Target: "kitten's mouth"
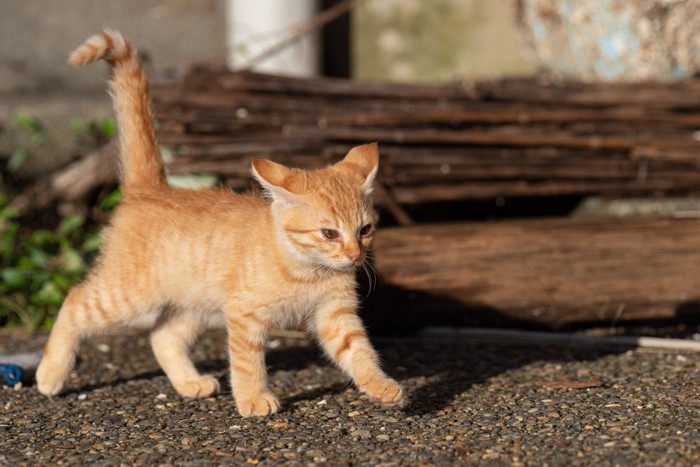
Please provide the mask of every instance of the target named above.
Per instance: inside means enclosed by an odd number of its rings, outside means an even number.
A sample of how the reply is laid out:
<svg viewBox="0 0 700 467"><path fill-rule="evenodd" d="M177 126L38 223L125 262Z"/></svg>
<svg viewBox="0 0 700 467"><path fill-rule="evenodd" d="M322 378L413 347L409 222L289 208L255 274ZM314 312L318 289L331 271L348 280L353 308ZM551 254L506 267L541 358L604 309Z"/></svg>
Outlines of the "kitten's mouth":
<svg viewBox="0 0 700 467"><path fill-rule="evenodd" d="M330 269L340 272L345 272L353 270L359 267L361 263L360 262L354 263L356 262L353 262L349 263L334 263L330 265Z"/></svg>
<svg viewBox="0 0 700 467"><path fill-rule="evenodd" d="M358 268L362 265L363 261L358 261L354 262L348 263L342 266L341 269L345 271L353 270Z"/></svg>

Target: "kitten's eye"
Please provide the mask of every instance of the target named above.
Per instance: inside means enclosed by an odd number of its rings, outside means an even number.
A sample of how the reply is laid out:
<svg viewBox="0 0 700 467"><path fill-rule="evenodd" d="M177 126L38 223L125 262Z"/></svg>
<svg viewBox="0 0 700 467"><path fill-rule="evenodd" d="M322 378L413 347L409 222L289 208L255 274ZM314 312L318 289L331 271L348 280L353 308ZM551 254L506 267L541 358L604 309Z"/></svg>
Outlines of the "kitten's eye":
<svg viewBox="0 0 700 467"><path fill-rule="evenodd" d="M367 224L361 228L359 232L361 236L366 236L370 234L373 230L373 225L371 224Z"/></svg>
<svg viewBox="0 0 700 467"><path fill-rule="evenodd" d="M337 230L327 229L322 229L321 231L324 236L325 237L330 240L332 240L336 239L340 236L338 231Z"/></svg>

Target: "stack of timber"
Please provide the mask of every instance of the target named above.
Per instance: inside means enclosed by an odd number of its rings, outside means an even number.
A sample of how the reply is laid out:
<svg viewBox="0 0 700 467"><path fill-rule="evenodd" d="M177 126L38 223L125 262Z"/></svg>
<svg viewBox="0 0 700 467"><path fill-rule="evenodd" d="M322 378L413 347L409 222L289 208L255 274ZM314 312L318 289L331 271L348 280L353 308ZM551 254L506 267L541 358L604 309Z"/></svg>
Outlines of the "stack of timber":
<svg viewBox="0 0 700 467"><path fill-rule="evenodd" d="M402 226L378 230L373 259L382 284L366 303L367 319L377 328L398 323L437 324L489 323L512 323L556 326L585 322L622 323L629 320L670 319L700 312L700 220L691 218L584 219L560 218L412 225L411 208L421 205L515 197L544 200L564 196L600 195L614 197L700 194L700 81L665 84L545 84L532 80L512 80L435 86L365 83L325 78L301 79L200 68L192 71L181 83L155 86L153 93L161 143L174 149L168 170L173 174L218 174L230 187L250 188L249 163L251 158L267 158L296 167L316 167L339 160L352 146L378 140L380 146L379 201Z"/></svg>
<svg viewBox="0 0 700 467"><path fill-rule="evenodd" d="M249 158L262 157L301 167L311 167L337 160L353 145L380 141L382 161L379 181L393 201L403 206L437 202L535 196L588 195L623 196L697 191L700 186L700 142L696 130L700 128L700 83L691 82L668 85L542 85L531 79L437 86L366 83L326 78L302 79L246 73L235 73L197 68L179 84L156 87L153 91L162 144L179 148L170 168L171 173L214 173L223 176L234 187L249 187Z"/></svg>

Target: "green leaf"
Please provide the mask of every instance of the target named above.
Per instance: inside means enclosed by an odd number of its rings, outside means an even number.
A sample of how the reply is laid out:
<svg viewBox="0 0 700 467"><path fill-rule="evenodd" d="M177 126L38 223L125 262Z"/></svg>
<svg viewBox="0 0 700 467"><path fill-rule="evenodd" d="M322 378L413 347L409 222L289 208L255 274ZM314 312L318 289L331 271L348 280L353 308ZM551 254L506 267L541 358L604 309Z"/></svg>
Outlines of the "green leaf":
<svg viewBox="0 0 700 467"><path fill-rule="evenodd" d="M48 249L51 246L56 244L58 240L58 236L53 232L49 230L45 229L40 229L33 232L29 237L28 244L33 247Z"/></svg>
<svg viewBox="0 0 700 467"><path fill-rule="evenodd" d="M33 133L37 133L43 131L41 124L34 118L25 113L21 113L14 117L14 124L19 127L25 130Z"/></svg>
<svg viewBox="0 0 700 467"><path fill-rule="evenodd" d="M4 288L11 289L16 289L22 287L25 283L26 277L21 270L14 268L4 268L0 274Z"/></svg>
<svg viewBox="0 0 700 467"><path fill-rule="evenodd" d="M75 215L71 215L63 219L60 224L58 228L58 234L62 237L66 237L72 234L79 228L83 225L84 219L79 216Z"/></svg>
<svg viewBox="0 0 700 467"><path fill-rule="evenodd" d="M71 287L72 283L67 276L60 272L55 272L50 276L50 280L58 287L63 291L67 291Z"/></svg>
<svg viewBox="0 0 700 467"><path fill-rule="evenodd" d="M28 284L30 292L35 292L41 288L44 284L50 281L51 274L47 270L39 269L40 270L35 270L26 276L29 280Z"/></svg>
<svg viewBox="0 0 700 467"><path fill-rule="evenodd" d="M46 330L50 330L53 326L55 319L53 316L46 316L40 326L42 329Z"/></svg>
<svg viewBox="0 0 700 467"><path fill-rule="evenodd" d="M49 261L49 255L41 249L35 248L30 248L28 253L28 257L35 266L42 268L48 265Z"/></svg>
<svg viewBox="0 0 700 467"><path fill-rule="evenodd" d="M7 169L11 172L16 172L29 158L29 152L27 148L23 147L19 147L14 151L7 164Z"/></svg>
<svg viewBox="0 0 700 467"><path fill-rule="evenodd" d="M102 133L106 138L111 139L116 135L117 131L117 124L115 118L104 118L100 123L99 128Z"/></svg>
<svg viewBox="0 0 700 467"><path fill-rule="evenodd" d="M100 209L108 211L114 209L118 205L122 198L122 193L118 188L109 194L100 204Z"/></svg>
<svg viewBox="0 0 700 467"><path fill-rule="evenodd" d="M52 282L46 282L43 286L39 292L33 296L35 303L47 305L58 306L61 304L64 298L64 293Z"/></svg>
<svg viewBox="0 0 700 467"><path fill-rule="evenodd" d="M82 245L83 251L88 252L93 252L99 250L102 244L102 239L99 235L95 234L87 234L85 240Z"/></svg>
<svg viewBox="0 0 700 467"><path fill-rule="evenodd" d="M15 267L22 271L26 272L30 272L35 270L35 265L33 261L27 256L20 256L16 262Z"/></svg>
<svg viewBox="0 0 700 467"><path fill-rule="evenodd" d="M76 250L72 249L68 249L63 252L61 259L61 269L69 273L80 273L84 272L87 268L86 264L81 256Z"/></svg>
<svg viewBox="0 0 700 467"><path fill-rule="evenodd" d="M2 207L4 208L0 208L0 220L13 219L19 217L19 212L17 209L9 207Z"/></svg>

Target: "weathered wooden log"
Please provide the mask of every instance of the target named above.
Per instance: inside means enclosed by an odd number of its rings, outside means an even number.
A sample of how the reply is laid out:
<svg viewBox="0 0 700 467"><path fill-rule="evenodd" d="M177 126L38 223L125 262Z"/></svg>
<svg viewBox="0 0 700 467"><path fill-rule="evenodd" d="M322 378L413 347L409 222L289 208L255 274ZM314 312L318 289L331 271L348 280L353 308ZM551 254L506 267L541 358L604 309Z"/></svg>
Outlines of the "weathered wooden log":
<svg viewBox="0 0 700 467"><path fill-rule="evenodd" d="M44 208L57 201L64 201L75 202L84 199L89 192L97 187L111 183L116 183L118 179L118 147L115 140L87 155L82 159L73 163L52 175L48 180L41 180L29 187L27 194L33 201L33 207Z"/></svg>
<svg viewBox="0 0 700 467"><path fill-rule="evenodd" d="M650 319L672 319L689 312L700 313L700 219L602 218L587 219L577 218L413 226L379 230L375 243L374 264L382 283L366 303L368 321L373 324L404 326L415 320L423 324L499 323L513 322L554 327L574 323L600 322L611 323Z"/></svg>
<svg viewBox="0 0 700 467"><path fill-rule="evenodd" d="M695 130L700 124L700 103L692 97L700 94L700 82L664 84L542 84L533 79L454 84L442 86L369 83L323 78L302 79L246 73L234 74L220 70L196 69L180 84L155 87L154 93L161 143L178 148L170 167L171 173L209 172L221 175L232 186L249 184L248 159L259 156L302 167L316 167L339 159L352 145L380 141L382 161L378 179L395 208L438 202L477 200L501 197L580 196L626 196L691 193L700 190L700 140Z"/></svg>

